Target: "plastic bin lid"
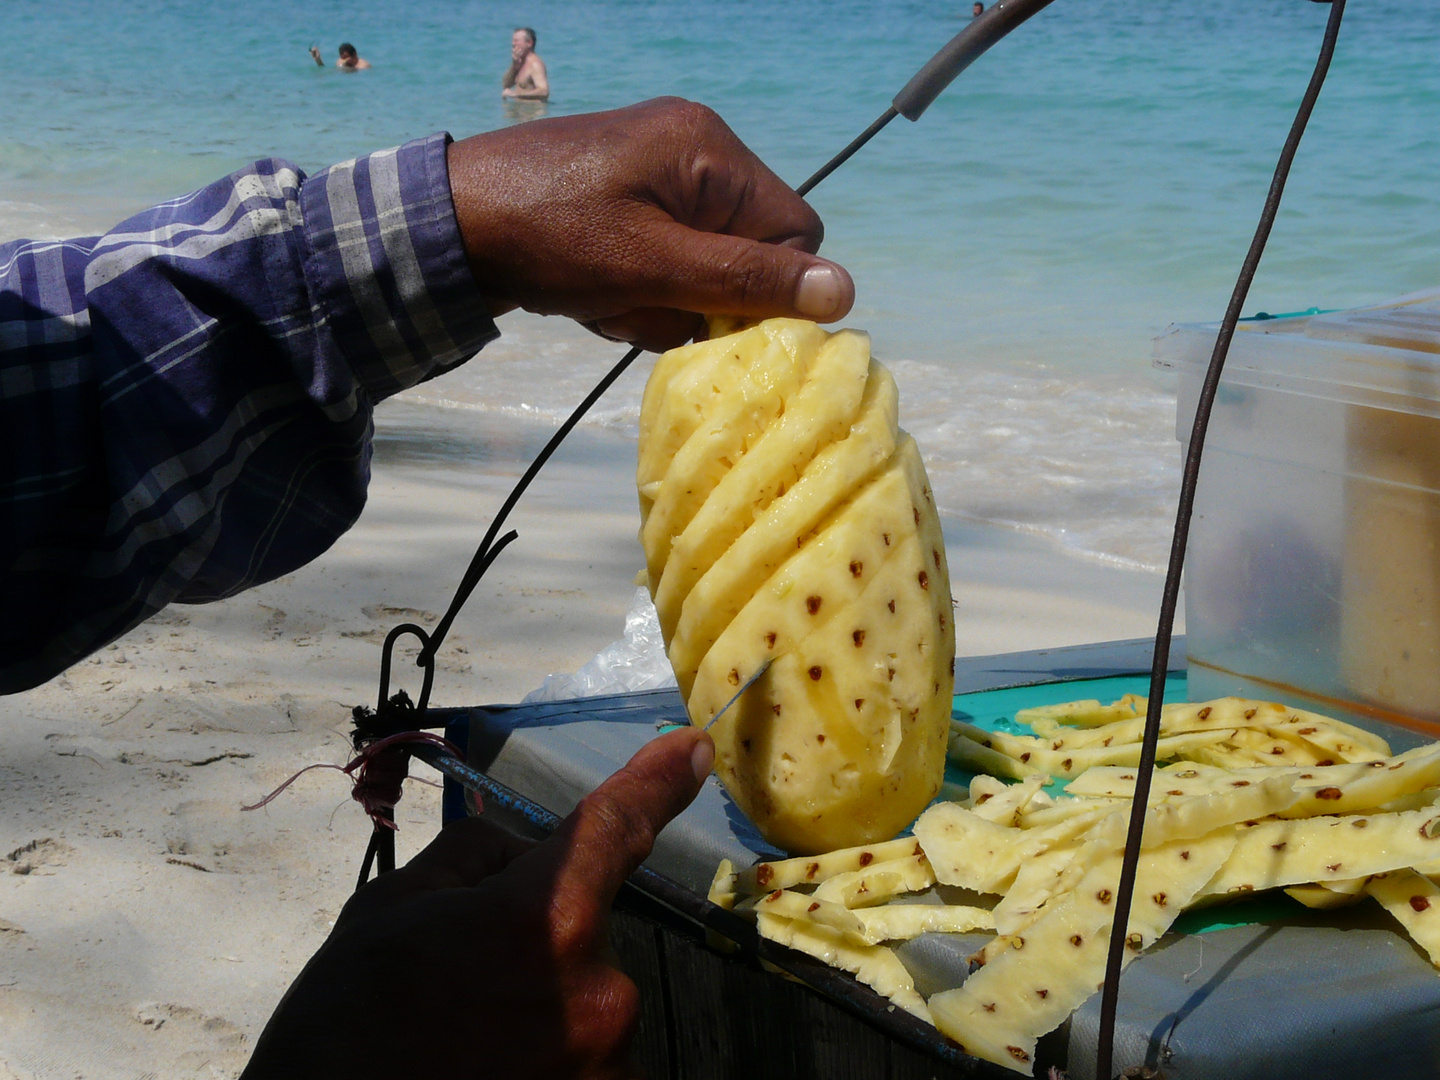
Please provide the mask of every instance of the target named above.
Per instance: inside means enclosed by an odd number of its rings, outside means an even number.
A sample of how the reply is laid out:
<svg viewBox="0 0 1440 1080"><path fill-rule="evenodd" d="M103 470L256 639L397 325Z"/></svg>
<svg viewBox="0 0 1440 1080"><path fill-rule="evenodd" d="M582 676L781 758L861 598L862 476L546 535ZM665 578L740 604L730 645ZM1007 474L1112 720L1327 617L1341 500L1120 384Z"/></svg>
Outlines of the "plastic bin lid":
<svg viewBox="0 0 1440 1080"><path fill-rule="evenodd" d="M1354 342L1405 350L1440 353L1440 303L1351 311L1318 316L1309 320L1305 332L1307 336L1328 340Z"/></svg>
<svg viewBox="0 0 1440 1080"><path fill-rule="evenodd" d="M1238 325L1221 382L1237 385L1262 387L1344 402L1440 417L1440 289L1431 289L1370 307L1316 314L1248 320ZM1175 324L1154 341L1154 366L1178 371L1183 379L1202 378L1214 347L1219 324Z"/></svg>

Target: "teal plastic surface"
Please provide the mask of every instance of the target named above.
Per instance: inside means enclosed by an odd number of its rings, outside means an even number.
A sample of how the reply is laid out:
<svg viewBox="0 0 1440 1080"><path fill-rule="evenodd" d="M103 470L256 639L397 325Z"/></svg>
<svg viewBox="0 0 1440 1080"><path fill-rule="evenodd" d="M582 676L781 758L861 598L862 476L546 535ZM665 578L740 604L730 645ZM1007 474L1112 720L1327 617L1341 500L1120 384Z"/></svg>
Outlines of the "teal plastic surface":
<svg viewBox="0 0 1440 1080"><path fill-rule="evenodd" d="M1029 726L1015 722L1015 713L1021 709L1092 699L1108 704L1127 694L1147 695L1149 686L1149 675L1129 675L1124 676L1050 683L955 695L952 705L952 716L984 730L1021 735L1034 735ZM1186 701L1187 681L1185 674L1171 672L1167 679L1164 702ZM947 764L946 781L967 785L974 775ZM1063 789L1063 783L1051 781L1050 790Z"/></svg>

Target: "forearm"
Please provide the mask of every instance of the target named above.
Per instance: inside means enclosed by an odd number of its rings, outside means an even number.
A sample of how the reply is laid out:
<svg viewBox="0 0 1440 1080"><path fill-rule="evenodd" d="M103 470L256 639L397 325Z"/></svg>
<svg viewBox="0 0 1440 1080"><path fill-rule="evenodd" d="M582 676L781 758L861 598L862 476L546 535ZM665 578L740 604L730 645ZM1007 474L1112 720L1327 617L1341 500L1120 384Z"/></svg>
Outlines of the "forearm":
<svg viewBox="0 0 1440 1080"><path fill-rule="evenodd" d="M548 87L535 87L531 88L514 88L511 94L512 98L530 100L541 100L548 99Z"/></svg>
<svg viewBox="0 0 1440 1080"><path fill-rule="evenodd" d="M8 448L0 464L0 568L8 585L0 596L0 691L16 691L43 681L171 602L214 600L287 572L320 554L352 523L363 505L369 472L371 409L375 402L464 360L496 334L466 268L451 205L441 136L326 170L310 180L283 162L262 162L181 200L151 209L96 240L0 245L0 423Z"/></svg>

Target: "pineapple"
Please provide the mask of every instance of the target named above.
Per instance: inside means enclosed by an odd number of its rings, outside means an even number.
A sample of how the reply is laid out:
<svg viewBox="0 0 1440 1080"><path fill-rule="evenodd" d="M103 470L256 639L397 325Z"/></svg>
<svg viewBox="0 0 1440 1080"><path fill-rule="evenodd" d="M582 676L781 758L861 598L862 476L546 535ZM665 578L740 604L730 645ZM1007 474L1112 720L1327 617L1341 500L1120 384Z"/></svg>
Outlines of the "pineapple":
<svg viewBox="0 0 1440 1080"><path fill-rule="evenodd" d="M707 726L747 681L768 662L769 667L715 723L716 769L733 798L771 843L799 854L886 840L912 821L937 793L942 779L953 682L954 635L944 541L915 441L898 428L894 379L869 354L868 336L850 330L829 334L807 321L774 319L726 336L672 350L659 360L646 388L641 412L638 478L649 586L692 724Z"/></svg>

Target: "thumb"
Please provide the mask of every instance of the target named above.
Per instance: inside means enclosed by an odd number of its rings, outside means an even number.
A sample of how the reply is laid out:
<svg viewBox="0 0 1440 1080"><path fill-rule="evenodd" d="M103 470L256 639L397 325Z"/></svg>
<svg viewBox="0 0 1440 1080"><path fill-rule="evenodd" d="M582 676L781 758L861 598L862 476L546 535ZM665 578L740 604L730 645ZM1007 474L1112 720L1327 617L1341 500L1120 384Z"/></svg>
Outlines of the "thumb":
<svg viewBox="0 0 1440 1080"><path fill-rule="evenodd" d="M622 883L649 855L659 831L691 803L711 769L715 746L705 731L687 727L656 738L635 754L627 764L587 796L547 841L519 860L527 871L550 879L555 910L566 912L578 928L594 924L595 917L607 911Z"/></svg>
<svg viewBox="0 0 1440 1080"><path fill-rule="evenodd" d="M654 306L656 294L665 296L664 306L708 314L736 315L749 319L776 317L797 317L826 322L843 318L853 304L855 292L851 277L840 265L795 247L724 234L701 232L677 223L663 225L664 234L653 247L642 292L648 299L647 306Z"/></svg>

